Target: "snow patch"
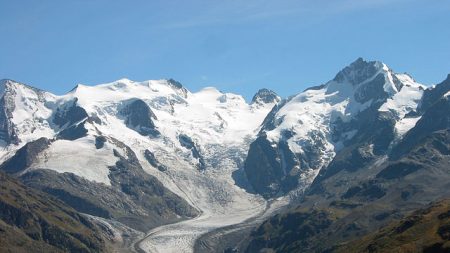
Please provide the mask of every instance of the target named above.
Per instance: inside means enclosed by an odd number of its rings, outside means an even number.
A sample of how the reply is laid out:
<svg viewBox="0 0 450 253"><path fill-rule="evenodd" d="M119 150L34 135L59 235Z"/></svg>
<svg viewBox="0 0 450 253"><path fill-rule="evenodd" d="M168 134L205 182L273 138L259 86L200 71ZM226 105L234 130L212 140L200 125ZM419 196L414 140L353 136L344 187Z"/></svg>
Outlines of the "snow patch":
<svg viewBox="0 0 450 253"><path fill-rule="evenodd" d="M68 172L84 178L88 180L108 185L112 185L109 178L109 167L114 165L119 159L113 155L113 148L110 144L106 143L102 149L95 149L95 140L91 137L85 137L74 141L62 140L58 140L52 143L48 149L41 154L37 161L30 166L30 170L43 168L55 170L57 172L61 173Z"/></svg>

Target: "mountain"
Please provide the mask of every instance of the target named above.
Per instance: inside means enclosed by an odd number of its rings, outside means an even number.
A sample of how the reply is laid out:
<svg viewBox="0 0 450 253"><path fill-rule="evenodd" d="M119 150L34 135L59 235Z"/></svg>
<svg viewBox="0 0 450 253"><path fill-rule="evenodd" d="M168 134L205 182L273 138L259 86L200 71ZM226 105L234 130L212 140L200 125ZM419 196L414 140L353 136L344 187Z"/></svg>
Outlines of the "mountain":
<svg viewBox="0 0 450 253"><path fill-rule="evenodd" d="M283 212L266 221L250 235L249 243L242 247L248 252L260 252L266 250L277 252L340 252L339 245L345 242L352 242L341 252L386 252L387 246L362 250L351 246L363 242L366 235L375 234L378 229L395 222L432 202L438 201L449 197L450 167L449 153L450 110L447 85L448 79L437 85L427 88L412 85L406 90L410 95L404 96L405 100L397 100L404 91L406 84L391 98L381 99L357 114L351 125L357 127L353 137L345 141L339 149L334 148L335 153L330 162L320 169L298 200L297 206ZM412 252L422 252L418 247L432 246L422 243L406 246ZM403 241L404 237L398 236L396 240ZM417 87L411 94L411 87ZM415 97L418 91L423 95ZM447 252L443 250L429 252ZM408 105L402 108L399 104Z"/></svg>
<svg viewBox="0 0 450 253"><path fill-rule="evenodd" d="M268 89L261 89L257 91L257 92L253 97L251 101L251 104L260 104L258 105L272 104L280 102L281 98L273 91Z"/></svg>
<svg viewBox="0 0 450 253"><path fill-rule="evenodd" d="M247 183L241 167L250 143L266 115L279 99L275 93L265 90L258 92L253 103L247 103L241 95L221 92L211 86L193 94L173 79L136 82L126 79L113 82L94 86L78 85L67 94L59 96L10 80L1 80L1 106L4 116L0 118L1 133L0 169L19 179L26 185L52 195L78 211L105 219L112 223L119 222L123 225L144 232L156 227L185 220L200 219L203 223L187 223L183 231L176 227L170 236L173 245L189 243L193 245L197 236L224 225L238 223L264 210L266 206L263 199L242 189ZM158 239L158 233L154 233L155 240L151 246L166 242ZM151 247L141 244L141 248Z"/></svg>
<svg viewBox="0 0 450 253"><path fill-rule="evenodd" d="M380 62L367 62L360 58L337 74L335 78L323 85L308 89L279 103L266 117L257 138L251 145L245 164L245 172L254 189L259 193L268 198L284 194L295 189L306 189L322 169L327 167L339 153L349 157L343 150L350 149L357 141L362 148L351 159L358 159L363 163L376 157L384 155L390 144L414 126L418 118L409 115L415 110L425 88L406 74L396 74L384 64Z"/></svg>
<svg viewBox="0 0 450 253"><path fill-rule="evenodd" d="M418 83L410 75L396 73L383 62L358 59L336 74L332 80L284 99L268 89L260 89L248 104L242 96L208 87L193 93L173 79L137 82L125 79L93 86L78 85L67 94L59 96L10 80L0 81L0 169L32 189L50 195L79 212L101 221L118 230L124 229L143 236L129 239L130 247L147 252L217 252L239 250L249 252L273 251L334 252L347 242L362 240L379 229L394 223L430 203L449 197L450 125L449 78L439 84L428 87Z"/></svg>
<svg viewBox="0 0 450 253"><path fill-rule="evenodd" d="M31 189L23 185L0 171L0 246L0 252L108 252L108 247L105 232L87 218L79 214L74 210L61 202L49 196Z"/></svg>

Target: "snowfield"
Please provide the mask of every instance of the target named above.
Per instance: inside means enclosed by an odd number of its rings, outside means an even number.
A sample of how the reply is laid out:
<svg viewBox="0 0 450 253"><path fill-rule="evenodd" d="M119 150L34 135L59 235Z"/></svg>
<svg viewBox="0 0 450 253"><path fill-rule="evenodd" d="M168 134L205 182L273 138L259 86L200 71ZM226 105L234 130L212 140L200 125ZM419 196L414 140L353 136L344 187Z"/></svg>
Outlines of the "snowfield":
<svg viewBox="0 0 450 253"><path fill-rule="evenodd" d="M58 140L51 144L50 148L43 153L39 158L28 170L39 169L51 169L60 173L69 172L87 179L91 181L108 185L111 185L109 177L109 166L113 166L118 161L117 157L112 156L113 152L113 146L107 143L103 149L96 149L93 138L85 137L74 141L62 140ZM74 166L75 163L78 166Z"/></svg>

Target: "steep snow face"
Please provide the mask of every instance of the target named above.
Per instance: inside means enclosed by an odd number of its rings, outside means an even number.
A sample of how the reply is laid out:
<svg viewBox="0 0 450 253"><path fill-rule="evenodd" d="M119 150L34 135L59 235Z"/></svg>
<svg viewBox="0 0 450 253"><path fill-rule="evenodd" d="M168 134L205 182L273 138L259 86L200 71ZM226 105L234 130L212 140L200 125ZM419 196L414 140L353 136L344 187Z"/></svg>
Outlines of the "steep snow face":
<svg viewBox="0 0 450 253"><path fill-rule="evenodd" d="M381 62L369 62L359 59L338 73L335 78L324 85L311 88L281 103L280 107L271 113L266 119L259 136L268 140L272 144L273 153L278 154L278 158L273 163L278 164L286 178L292 179L292 175L298 175L300 188L307 187L314 179L319 171L328 165L338 151L357 133L358 129L352 127L350 123L358 117L366 109L376 107L380 111L388 111L394 114L398 122L396 126L398 134L402 135L414 125L417 118L413 119L405 116L410 112L416 109L423 92L423 86L417 83L407 75L396 74ZM290 160L286 160L286 150L283 145L288 146L290 152L294 154ZM264 166L255 161L247 161L249 166ZM274 190L281 186L273 185Z"/></svg>
<svg viewBox="0 0 450 253"><path fill-rule="evenodd" d="M350 138L355 133L351 132L343 139L331 141L332 124L339 119L343 122L348 122L373 104L394 95L398 94L398 89L402 89L402 83L394 83L392 73L383 63L377 62L365 62L359 59L348 67L338 73L336 77L325 85L317 89L309 89L293 97L283 106L278 110L273 120L274 126L264 131L270 141L276 143L286 138L283 134L290 132L293 136L287 137L287 141L291 150L296 153L302 153L305 145L310 145L314 143L314 136L320 133L323 138L323 161L319 167L326 165L329 160L334 156L335 149L340 147L345 138ZM412 104L418 102L412 99L407 99L403 103ZM406 93L402 98L408 97ZM392 101L398 102L399 98ZM316 170L321 168L313 168Z"/></svg>
<svg viewBox="0 0 450 253"><path fill-rule="evenodd" d="M394 74L403 85L402 89L389 98L387 100L378 110L381 111L391 112L395 115L397 122L395 127L399 138L411 129L420 118L419 114L418 116L407 116L407 114L416 110L421 99L424 91L426 87L418 83L407 74Z"/></svg>
<svg viewBox="0 0 450 253"><path fill-rule="evenodd" d="M24 144L39 137L51 137L54 133L51 124L48 120L51 116L55 105L56 96L50 93L10 80L2 80L0 87L0 92L1 96L4 101L4 109L8 116L12 129L19 138L20 142Z"/></svg>

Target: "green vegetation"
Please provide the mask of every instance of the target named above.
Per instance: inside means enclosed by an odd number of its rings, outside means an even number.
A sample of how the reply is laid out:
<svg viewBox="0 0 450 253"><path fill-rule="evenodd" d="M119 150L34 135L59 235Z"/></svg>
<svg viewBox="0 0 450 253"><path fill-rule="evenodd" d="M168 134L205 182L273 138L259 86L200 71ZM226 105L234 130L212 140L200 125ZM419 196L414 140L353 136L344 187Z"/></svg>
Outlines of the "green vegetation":
<svg viewBox="0 0 450 253"><path fill-rule="evenodd" d="M74 210L61 202L45 194L28 188L0 171L0 246L0 252L80 252L84 253L100 252L104 252L106 248L105 241L99 228Z"/></svg>

